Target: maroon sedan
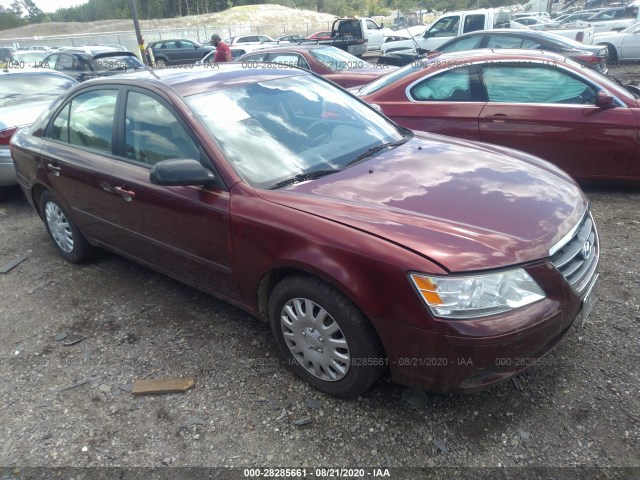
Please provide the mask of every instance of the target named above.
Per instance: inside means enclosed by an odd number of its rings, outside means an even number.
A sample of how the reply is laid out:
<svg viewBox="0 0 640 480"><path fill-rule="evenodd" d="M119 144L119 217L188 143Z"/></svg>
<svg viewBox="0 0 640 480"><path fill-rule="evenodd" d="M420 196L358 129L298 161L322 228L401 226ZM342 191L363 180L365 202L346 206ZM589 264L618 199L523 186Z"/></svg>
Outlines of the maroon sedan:
<svg viewBox="0 0 640 480"><path fill-rule="evenodd" d="M640 115L638 96L604 76L559 55L537 51L509 50L479 50L447 54L413 63L363 87L357 93L362 99L379 106L387 116L406 127L501 145L524 151L545 159L559 166L578 180L604 182L638 182L640 178L640 153L638 142Z"/></svg>
<svg viewBox="0 0 640 480"><path fill-rule="evenodd" d="M214 68L149 71L85 82L51 105L50 113L13 136L12 147L19 184L44 222L58 254L72 262L83 262L95 247L103 247L222 298L269 322L286 364L315 387L340 397L361 394L388 368L396 381L442 391L467 392L505 380L553 350L577 319L584 319L593 305L599 249L597 233L583 192L567 175L545 161L507 149L410 131L398 126L340 88L300 69L247 69L236 63Z"/></svg>
<svg viewBox="0 0 640 480"><path fill-rule="evenodd" d="M333 46L311 45L297 45L295 46L282 46L268 48L244 55L236 60L248 68L262 68L257 62L266 62L303 68L318 74L336 83L345 88L350 88L366 84L396 69L396 67L380 64L371 64Z"/></svg>

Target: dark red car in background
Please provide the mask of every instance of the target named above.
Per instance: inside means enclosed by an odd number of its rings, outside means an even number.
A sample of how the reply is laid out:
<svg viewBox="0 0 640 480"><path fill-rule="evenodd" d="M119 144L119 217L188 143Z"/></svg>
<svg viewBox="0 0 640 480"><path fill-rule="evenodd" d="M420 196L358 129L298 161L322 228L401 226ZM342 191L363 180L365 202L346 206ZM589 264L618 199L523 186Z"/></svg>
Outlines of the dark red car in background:
<svg viewBox="0 0 640 480"><path fill-rule="evenodd" d="M581 181L637 183L640 179L640 151L638 147L640 112L637 93L592 70L556 54L537 51L487 49L446 54L431 58L421 59L359 89L356 94L369 103L376 104L389 117L407 128L433 132L505 146L524 151L550 161Z"/></svg>
<svg viewBox="0 0 640 480"><path fill-rule="evenodd" d="M299 67L316 73L336 83L345 88L360 86L370 82L396 69L398 67L372 64L333 46L311 45L293 45L285 46L271 47L241 56L235 61L243 63L245 67L261 68L261 65L255 62L267 62Z"/></svg>
<svg viewBox="0 0 640 480"><path fill-rule="evenodd" d="M269 322L286 364L317 388L340 397L363 393L387 367L396 381L447 392L473 391L511 377L554 349L577 318L585 318L593 304L600 245L585 195L567 175L543 160L499 147L402 129L343 90L303 70L266 65L259 70L226 64L211 68L148 71L86 82L71 90L51 106L50 113L13 136L12 149L19 185L42 218L58 252L71 263L85 260L95 246L104 247L228 301Z"/></svg>

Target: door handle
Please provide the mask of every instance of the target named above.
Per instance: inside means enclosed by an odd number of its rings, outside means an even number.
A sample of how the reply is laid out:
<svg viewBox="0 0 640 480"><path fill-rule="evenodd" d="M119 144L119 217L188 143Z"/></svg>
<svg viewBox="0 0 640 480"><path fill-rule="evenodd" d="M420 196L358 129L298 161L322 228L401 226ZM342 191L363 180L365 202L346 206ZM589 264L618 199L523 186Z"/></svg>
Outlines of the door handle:
<svg viewBox="0 0 640 480"><path fill-rule="evenodd" d="M498 123L503 123L507 121L509 117L505 114L493 114L495 115L491 115L485 116L486 120Z"/></svg>
<svg viewBox="0 0 640 480"><path fill-rule="evenodd" d="M114 187L114 189L117 193L121 195L123 199L127 202L131 202L135 197L136 196L135 192L126 189L126 185L122 187Z"/></svg>
<svg viewBox="0 0 640 480"><path fill-rule="evenodd" d="M48 163L47 165L47 169L51 171L55 176L59 176L62 169L61 168L51 163Z"/></svg>

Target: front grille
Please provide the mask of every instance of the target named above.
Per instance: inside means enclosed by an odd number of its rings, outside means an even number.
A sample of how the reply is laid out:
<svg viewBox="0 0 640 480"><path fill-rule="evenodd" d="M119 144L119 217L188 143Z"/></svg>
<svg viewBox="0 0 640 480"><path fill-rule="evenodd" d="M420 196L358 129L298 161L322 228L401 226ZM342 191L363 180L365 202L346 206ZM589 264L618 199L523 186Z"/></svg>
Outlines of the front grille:
<svg viewBox="0 0 640 480"><path fill-rule="evenodd" d="M567 280L571 286L578 294L582 294L588 286L596 270L599 256L599 244L597 232L591 213L587 213L578 225L574 234L567 240L562 239L564 243L556 246L552 250L551 262L563 275Z"/></svg>

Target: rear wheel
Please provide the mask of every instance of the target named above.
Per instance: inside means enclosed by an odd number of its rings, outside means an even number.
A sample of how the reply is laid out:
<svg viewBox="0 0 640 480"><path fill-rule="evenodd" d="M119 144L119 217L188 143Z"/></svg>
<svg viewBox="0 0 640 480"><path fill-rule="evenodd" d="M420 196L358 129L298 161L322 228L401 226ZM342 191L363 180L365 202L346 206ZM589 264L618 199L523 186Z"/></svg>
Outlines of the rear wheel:
<svg viewBox="0 0 640 480"><path fill-rule="evenodd" d="M280 350L290 367L301 377L320 390L339 397L354 397L368 389L384 370L386 361L376 334L366 318L347 297L327 283L315 277L301 274L285 278L275 288L270 299L269 309L272 330Z"/></svg>
<svg viewBox="0 0 640 480"><path fill-rule="evenodd" d="M77 228L66 211L57 199L49 190L42 194L40 201L40 208L48 233L60 255L68 261L74 263L80 263L89 258L92 252L92 248Z"/></svg>

